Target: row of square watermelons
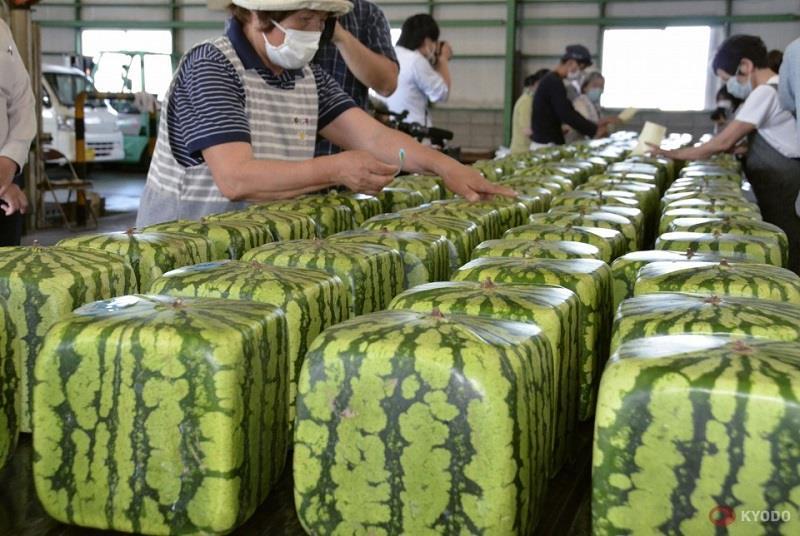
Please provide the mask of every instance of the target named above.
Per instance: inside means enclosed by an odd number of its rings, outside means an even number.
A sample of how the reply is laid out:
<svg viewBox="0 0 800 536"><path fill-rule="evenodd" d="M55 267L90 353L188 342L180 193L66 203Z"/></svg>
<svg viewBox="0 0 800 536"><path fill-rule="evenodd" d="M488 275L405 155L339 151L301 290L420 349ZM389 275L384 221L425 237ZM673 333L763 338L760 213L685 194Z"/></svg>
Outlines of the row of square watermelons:
<svg viewBox="0 0 800 536"><path fill-rule="evenodd" d="M471 260L453 272L450 282L436 282L410 288L393 299L386 311L365 315L331 327L312 343L299 376L294 451L295 502L300 520L308 533L458 534L462 533L527 534L534 532L543 514L543 501L549 479L575 455L575 432L578 420L591 420L599 375L608 354L613 299L610 261L640 244L649 218L656 218L659 195L674 177L674 163L661 159L634 159L622 162L625 151L606 146L603 163L567 178L572 163L541 163L541 155L479 164L488 178L511 185L522 194L538 195L542 187L555 191L548 204L564 207L545 214L555 220L539 222L540 212L529 215L529 222L472 248ZM592 202L572 209L570 192L606 192L619 184L605 185L606 176L634 187L642 185L642 196L585 195ZM600 209L606 206L633 210L623 216ZM463 261L471 244L468 238L458 250ZM454 230L447 231L454 241L462 240ZM633 200L629 205L615 203L618 199ZM627 176L641 173L641 182ZM398 215L382 220L403 221Z"/></svg>
<svg viewBox="0 0 800 536"><path fill-rule="evenodd" d="M172 222L144 230L79 237L54 246L0 249L0 292L6 300L3 310L6 325L1 379L0 457L4 462L13 451L18 428L34 430L35 480L39 497L48 512L61 521L82 526L154 534L230 531L249 517L281 473L290 439L296 382L306 350L320 332L347 319L383 309L401 290L449 278L483 239L497 239L509 228L524 223L532 212L546 210L557 193L572 190L587 177L624 153L609 146L587 165L573 154L570 162L553 163L544 158L501 180L523 182L531 189L516 200L493 200L472 205L446 198L440 178L403 176L378 198L338 193L252 207L243 212L211 216L198 222ZM543 423L554 419L550 406L559 397L576 406L562 391L543 396L560 385L552 374L564 379L575 370L558 369L552 356L529 379L544 389L535 405ZM530 429L541 441L534 467L549 465L557 441L563 441L564 420L559 430ZM318 401L330 410L339 403L317 390ZM549 351L542 334L534 345L543 355ZM558 313L573 318L577 310L570 305ZM566 321L560 329L577 329L578 323ZM399 208L398 215L382 216L381 212ZM565 349L572 364L581 357ZM565 335L563 345L575 344L575 339Z"/></svg>
<svg viewBox="0 0 800 536"><path fill-rule="evenodd" d="M596 413L593 461L593 533L598 534L694 534L718 532L793 534L800 530L800 512L794 498L800 478L800 404L800 277L783 267L787 259L786 235L778 228L761 220L757 205L746 200L737 163L725 157L713 161L690 163L663 196L656 250L627 254L612 263L616 312L611 345L612 355L602 376Z"/></svg>

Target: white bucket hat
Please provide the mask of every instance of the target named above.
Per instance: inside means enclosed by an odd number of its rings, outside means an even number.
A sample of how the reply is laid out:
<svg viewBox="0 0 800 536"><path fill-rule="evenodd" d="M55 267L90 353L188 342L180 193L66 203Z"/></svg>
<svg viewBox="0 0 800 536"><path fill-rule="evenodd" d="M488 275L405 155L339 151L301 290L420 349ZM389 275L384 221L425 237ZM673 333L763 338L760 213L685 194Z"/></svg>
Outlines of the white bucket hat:
<svg viewBox="0 0 800 536"><path fill-rule="evenodd" d="M329 12L338 15L349 13L353 7L352 3L348 0L231 0L233 4L246 9L261 11L291 11L305 9Z"/></svg>

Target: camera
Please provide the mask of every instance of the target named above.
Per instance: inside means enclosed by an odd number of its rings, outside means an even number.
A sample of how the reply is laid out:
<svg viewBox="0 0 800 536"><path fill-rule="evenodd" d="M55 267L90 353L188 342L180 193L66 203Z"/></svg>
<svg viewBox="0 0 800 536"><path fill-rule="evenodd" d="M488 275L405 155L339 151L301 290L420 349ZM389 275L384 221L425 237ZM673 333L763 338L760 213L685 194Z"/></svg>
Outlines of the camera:
<svg viewBox="0 0 800 536"><path fill-rule="evenodd" d="M430 139L432 145L439 149L442 152L454 158L458 159L460 155L460 147L448 147L447 142L453 139L454 133L451 131L434 127L428 127L415 122L405 122L409 113L407 110L401 113L388 111L389 118L388 126L405 133L421 142L425 139Z"/></svg>

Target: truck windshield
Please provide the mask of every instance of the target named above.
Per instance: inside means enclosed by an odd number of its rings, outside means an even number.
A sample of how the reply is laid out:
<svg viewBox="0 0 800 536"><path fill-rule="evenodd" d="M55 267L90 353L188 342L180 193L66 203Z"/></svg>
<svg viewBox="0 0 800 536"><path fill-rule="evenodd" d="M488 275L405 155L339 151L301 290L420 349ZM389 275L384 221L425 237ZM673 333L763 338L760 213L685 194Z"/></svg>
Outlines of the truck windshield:
<svg viewBox="0 0 800 536"><path fill-rule="evenodd" d="M53 90L57 99L65 106L70 107L74 106L77 95L84 91L90 92L95 90L90 80L83 76L77 74L61 73L44 73L45 78ZM87 106L95 107L100 105L100 101L87 101Z"/></svg>

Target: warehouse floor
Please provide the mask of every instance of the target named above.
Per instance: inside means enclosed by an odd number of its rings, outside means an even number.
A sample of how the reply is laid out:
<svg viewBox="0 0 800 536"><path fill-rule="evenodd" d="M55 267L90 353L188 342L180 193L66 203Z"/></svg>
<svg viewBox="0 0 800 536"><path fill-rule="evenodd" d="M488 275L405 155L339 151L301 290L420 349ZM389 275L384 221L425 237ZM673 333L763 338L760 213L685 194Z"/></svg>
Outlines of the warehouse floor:
<svg viewBox="0 0 800 536"><path fill-rule="evenodd" d="M0 536L94 536L118 534L106 531L93 531L61 524L49 517L37 499L32 478L32 469L33 452L30 435L23 435L13 457L4 470L0 472ZM581 454L573 465L562 470L556 478L552 480L546 496L542 523L536 533L548 536L587 536L591 534L590 487L591 423L586 423L579 430L579 450ZM282 480L262 506L245 525L232 534L239 536L291 536L304 534L294 509L292 493L291 468L287 467Z"/></svg>
<svg viewBox="0 0 800 536"><path fill-rule="evenodd" d="M99 218L99 225L97 229L91 226L83 227L77 227L72 231L62 226L60 221L52 222L57 225L52 228L29 231L22 239L22 245L30 245L35 240L45 246L54 244L64 238L86 233L120 231L134 226L140 198L145 182L146 175L142 172L138 172L108 168L94 170L91 174L90 179L93 184L92 191L105 198L105 204L106 216ZM50 202L52 199L48 193L45 201Z"/></svg>

